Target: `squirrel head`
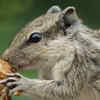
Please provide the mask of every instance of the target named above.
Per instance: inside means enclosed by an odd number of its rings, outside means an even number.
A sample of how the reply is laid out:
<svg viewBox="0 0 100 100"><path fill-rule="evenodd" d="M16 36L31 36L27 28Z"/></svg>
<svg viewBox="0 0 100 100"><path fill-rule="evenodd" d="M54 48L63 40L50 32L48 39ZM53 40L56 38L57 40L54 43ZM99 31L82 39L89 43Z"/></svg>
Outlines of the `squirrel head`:
<svg viewBox="0 0 100 100"><path fill-rule="evenodd" d="M3 53L2 58L6 60L12 64L14 64L20 67L27 68L45 66L45 65L49 66L55 64L57 60L58 60L63 56L65 56L63 50L67 47L63 46L67 44L65 42L66 36L65 38L64 30L65 30L71 26L75 23L80 21L80 20L77 15L76 11L74 7L68 7L62 11L60 7L58 6L52 6L47 12L29 23L17 33L10 45L8 49Z"/></svg>

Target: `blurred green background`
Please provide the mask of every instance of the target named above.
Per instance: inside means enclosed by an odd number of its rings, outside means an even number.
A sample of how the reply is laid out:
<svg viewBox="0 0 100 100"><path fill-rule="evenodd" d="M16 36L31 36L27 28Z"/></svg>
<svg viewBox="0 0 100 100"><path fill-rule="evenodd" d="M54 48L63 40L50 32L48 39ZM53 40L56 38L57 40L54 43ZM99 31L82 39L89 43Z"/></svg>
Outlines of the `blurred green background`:
<svg viewBox="0 0 100 100"><path fill-rule="evenodd" d="M58 5L63 9L68 6L75 6L80 16L84 21L85 24L92 28L100 28L100 11L99 13L100 7L100 0L0 0L0 54L8 47L9 43L12 39L16 33L17 32L24 26L27 22L32 20L38 16L39 16L47 11L47 9L51 7L53 5ZM21 73L26 76L32 78L37 76L37 71L36 71L30 70L32 71L22 71ZM33 100L29 97L20 96L18 97L13 97L13 100Z"/></svg>

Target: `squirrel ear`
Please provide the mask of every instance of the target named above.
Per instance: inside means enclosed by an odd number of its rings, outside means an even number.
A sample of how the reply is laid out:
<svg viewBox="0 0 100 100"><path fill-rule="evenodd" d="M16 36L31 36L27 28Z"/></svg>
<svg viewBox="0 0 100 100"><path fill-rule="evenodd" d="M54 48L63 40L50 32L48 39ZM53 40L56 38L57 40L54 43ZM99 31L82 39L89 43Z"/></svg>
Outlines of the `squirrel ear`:
<svg viewBox="0 0 100 100"><path fill-rule="evenodd" d="M48 9L47 13L54 13L61 12L61 8L59 6L56 5L52 6L52 7Z"/></svg>
<svg viewBox="0 0 100 100"><path fill-rule="evenodd" d="M75 7L66 7L68 8L64 9L63 13L66 15L70 15L74 13L76 11Z"/></svg>
<svg viewBox="0 0 100 100"><path fill-rule="evenodd" d="M60 20L64 22L62 23L67 26L66 27L71 25L76 22L80 22L80 20L76 12L76 11L75 7L68 7L66 8L61 12L60 16Z"/></svg>

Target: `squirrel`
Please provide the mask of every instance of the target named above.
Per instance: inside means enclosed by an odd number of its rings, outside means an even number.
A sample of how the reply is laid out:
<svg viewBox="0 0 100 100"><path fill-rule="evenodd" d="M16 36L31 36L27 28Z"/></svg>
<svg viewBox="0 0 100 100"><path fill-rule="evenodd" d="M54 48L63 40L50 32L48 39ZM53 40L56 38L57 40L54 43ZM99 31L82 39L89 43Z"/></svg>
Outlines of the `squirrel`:
<svg viewBox="0 0 100 100"><path fill-rule="evenodd" d="M99 32L96 31L90 28L83 24L82 20L79 17L76 11L75 7L68 7L63 10L58 6L52 6L46 13L40 16L31 22L30 22L23 28L18 32L11 43L11 45L5 51L2 56L2 58L10 63L10 64L18 66L19 68L26 69L32 69L30 68L36 69L34 68L39 69L39 79L30 79L25 77L20 74L16 74L9 75L8 79L4 80L5 81L0 81L0 83L5 84L9 88L10 94L9 92L10 95L19 90L24 90L23 94L28 96L32 96L34 98L38 100L100 100L100 47L100 43ZM20 79L17 79L16 76L20 77Z"/></svg>

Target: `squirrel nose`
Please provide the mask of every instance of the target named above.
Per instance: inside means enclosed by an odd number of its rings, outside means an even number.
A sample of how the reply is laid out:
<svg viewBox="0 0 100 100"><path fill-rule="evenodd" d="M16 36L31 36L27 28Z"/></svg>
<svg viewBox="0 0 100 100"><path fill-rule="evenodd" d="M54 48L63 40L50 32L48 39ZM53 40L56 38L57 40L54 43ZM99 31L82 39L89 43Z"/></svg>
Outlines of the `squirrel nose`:
<svg viewBox="0 0 100 100"><path fill-rule="evenodd" d="M2 59L8 61L9 59L9 57L10 53L8 48L6 51L5 50L1 57Z"/></svg>

